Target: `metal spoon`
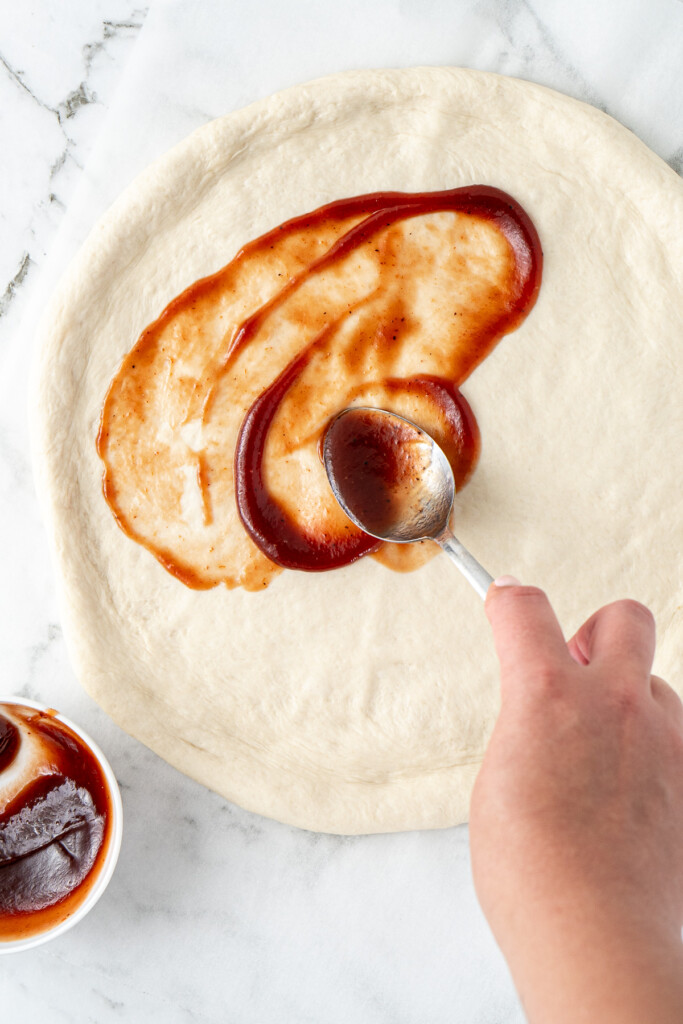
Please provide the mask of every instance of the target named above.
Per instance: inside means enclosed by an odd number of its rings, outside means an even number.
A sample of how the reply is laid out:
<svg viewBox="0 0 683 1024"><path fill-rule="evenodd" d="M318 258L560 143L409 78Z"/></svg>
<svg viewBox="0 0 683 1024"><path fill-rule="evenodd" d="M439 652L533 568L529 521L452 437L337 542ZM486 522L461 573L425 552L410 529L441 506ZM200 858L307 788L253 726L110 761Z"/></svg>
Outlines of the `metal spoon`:
<svg viewBox="0 0 683 1024"><path fill-rule="evenodd" d="M455 485L451 467L442 450L432 437L410 420L383 409L364 407L352 407L344 410L331 421L324 435L322 457L334 495L348 517L364 532L383 541L407 543L430 539L436 541L449 556L480 596L484 598L493 579L451 532L449 521L455 494ZM394 438L385 459L383 451L373 447L363 448L363 436L372 438L373 432L380 438ZM356 452L350 452L357 435Z"/></svg>

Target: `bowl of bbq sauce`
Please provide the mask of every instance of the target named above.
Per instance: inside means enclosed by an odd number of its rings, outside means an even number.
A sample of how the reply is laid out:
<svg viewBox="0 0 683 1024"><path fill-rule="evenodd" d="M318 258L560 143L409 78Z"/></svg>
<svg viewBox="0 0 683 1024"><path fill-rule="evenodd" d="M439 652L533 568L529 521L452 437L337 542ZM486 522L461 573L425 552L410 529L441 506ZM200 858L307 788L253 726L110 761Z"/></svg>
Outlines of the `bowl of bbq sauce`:
<svg viewBox="0 0 683 1024"><path fill-rule="evenodd" d="M122 800L114 774L100 749L79 727L49 707L12 697L0 700L0 954L27 949L60 935L79 921L99 899L111 878L119 853L122 827Z"/></svg>

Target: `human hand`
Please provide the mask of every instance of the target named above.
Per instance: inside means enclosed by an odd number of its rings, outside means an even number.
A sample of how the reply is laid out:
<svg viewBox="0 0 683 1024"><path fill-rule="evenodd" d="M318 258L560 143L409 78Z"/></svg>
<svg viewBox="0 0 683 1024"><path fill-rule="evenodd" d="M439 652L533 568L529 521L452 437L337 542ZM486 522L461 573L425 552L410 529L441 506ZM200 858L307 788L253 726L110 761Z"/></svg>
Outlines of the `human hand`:
<svg viewBox="0 0 683 1024"><path fill-rule="evenodd" d="M534 587L492 586L485 602L501 667L501 711L475 787L471 805L470 832L474 880L484 912L505 955L531 1020L547 1024L566 1021L683 1021L683 705L666 683L650 674L655 646L655 624L649 611L637 602L619 601L595 612L567 645L546 595Z"/></svg>

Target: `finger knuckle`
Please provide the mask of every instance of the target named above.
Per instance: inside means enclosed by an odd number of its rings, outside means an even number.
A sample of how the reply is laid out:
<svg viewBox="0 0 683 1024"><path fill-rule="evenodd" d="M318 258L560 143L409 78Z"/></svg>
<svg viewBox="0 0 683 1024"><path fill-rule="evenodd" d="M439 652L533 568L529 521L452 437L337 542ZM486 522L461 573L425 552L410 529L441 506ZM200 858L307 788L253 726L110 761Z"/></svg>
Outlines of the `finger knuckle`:
<svg viewBox="0 0 683 1024"><path fill-rule="evenodd" d="M543 662L533 666L531 673L533 677L534 690L538 693L543 693L546 697L552 695L563 689L564 682L563 675L554 664Z"/></svg>
<svg viewBox="0 0 683 1024"><path fill-rule="evenodd" d="M650 626L654 626L654 617L652 612L647 606L636 600L632 599L624 599L616 603L616 606L622 615L633 620Z"/></svg>
<svg viewBox="0 0 683 1024"><path fill-rule="evenodd" d="M679 714L683 711L683 703L679 695L665 680L658 676L652 675L650 680L651 690L654 696L660 703L665 704L672 710Z"/></svg>
<svg viewBox="0 0 683 1024"><path fill-rule="evenodd" d="M613 691L611 702L613 712L623 719L627 719L636 717L642 714L644 707L644 699L642 691L640 687L632 685L630 680L623 679L619 685Z"/></svg>

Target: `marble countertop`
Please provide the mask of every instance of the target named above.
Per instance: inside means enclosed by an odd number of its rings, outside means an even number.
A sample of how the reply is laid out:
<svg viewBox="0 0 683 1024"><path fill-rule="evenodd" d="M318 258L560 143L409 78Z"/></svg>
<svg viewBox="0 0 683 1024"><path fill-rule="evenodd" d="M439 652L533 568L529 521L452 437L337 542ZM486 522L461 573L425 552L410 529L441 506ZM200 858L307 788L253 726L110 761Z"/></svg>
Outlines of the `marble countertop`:
<svg viewBox="0 0 683 1024"><path fill-rule="evenodd" d="M143 164L204 120L289 84L348 67L462 64L529 78L600 106L627 125L680 173L683 166L683 103L679 70L683 4L678 0L575 1L535 0L378 0L376 4L259 0L249 5L169 0L146 7L124 0L41 0L27 6L0 0L0 106L5 144L0 169L0 524L5 538L0 589L1 691L50 702L86 728L107 752L121 785L126 815L120 865L103 899L80 925L53 943L0 961L0 1005L14 1019L32 1022L207 1022L321 1024L519 1024L524 1018L505 966L476 902L470 874L467 829L351 838L305 833L249 814L186 779L117 729L80 689L68 662L58 618L52 570L31 476L26 403L36 317L59 270L97 214ZM209 32L216 17L225 41L225 59L203 65L201 51L190 55L203 75L156 77L154 98L143 73L168 28L190 18ZM138 114L130 103L146 89Z"/></svg>

